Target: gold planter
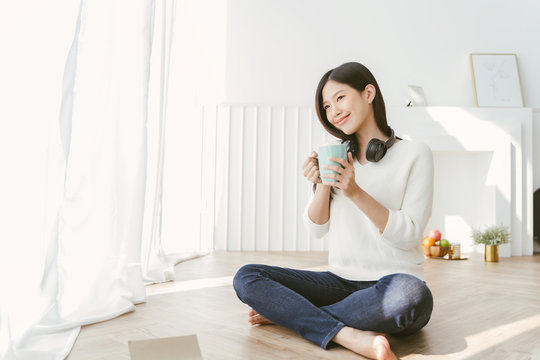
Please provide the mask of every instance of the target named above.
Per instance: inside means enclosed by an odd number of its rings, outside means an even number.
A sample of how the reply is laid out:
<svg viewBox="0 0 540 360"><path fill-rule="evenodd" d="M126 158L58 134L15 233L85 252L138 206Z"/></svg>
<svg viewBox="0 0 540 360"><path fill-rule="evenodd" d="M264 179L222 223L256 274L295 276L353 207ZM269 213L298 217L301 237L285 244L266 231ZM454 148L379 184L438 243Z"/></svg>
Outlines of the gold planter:
<svg viewBox="0 0 540 360"><path fill-rule="evenodd" d="M498 245L485 245L485 261L488 262L498 262L499 260Z"/></svg>

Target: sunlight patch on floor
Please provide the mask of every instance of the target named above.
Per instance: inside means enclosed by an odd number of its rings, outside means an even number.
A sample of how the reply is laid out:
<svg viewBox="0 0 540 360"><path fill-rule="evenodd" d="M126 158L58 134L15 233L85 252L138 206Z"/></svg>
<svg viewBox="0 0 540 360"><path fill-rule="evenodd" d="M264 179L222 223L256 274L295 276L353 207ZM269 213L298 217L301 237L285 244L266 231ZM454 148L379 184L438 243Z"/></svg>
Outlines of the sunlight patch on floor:
<svg viewBox="0 0 540 360"><path fill-rule="evenodd" d="M232 285L233 280L233 276L226 276L224 277L219 277L199 279L194 280L178 281L167 282L158 284L154 284L146 286L146 297L186 291L197 290L207 288L212 288ZM328 266L324 266L311 267L302 270L319 271L326 271Z"/></svg>
<svg viewBox="0 0 540 360"><path fill-rule="evenodd" d="M467 359L471 356L496 346L522 334L539 327L540 321L540 314L539 314L510 323L498 326L466 337L467 346L466 349L458 353L452 354L452 359ZM528 349L521 349L525 351L533 351L533 355L536 355L531 359L540 360L540 348L538 345L534 348ZM474 348L474 351L469 350Z"/></svg>

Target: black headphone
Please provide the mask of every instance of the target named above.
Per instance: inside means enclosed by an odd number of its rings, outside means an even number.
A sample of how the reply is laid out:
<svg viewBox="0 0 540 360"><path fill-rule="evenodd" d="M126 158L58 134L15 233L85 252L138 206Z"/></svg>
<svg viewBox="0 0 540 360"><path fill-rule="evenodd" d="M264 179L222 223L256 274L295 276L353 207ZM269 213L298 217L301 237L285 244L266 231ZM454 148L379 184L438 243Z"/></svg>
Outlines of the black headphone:
<svg viewBox="0 0 540 360"><path fill-rule="evenodd" d="M394 130L390 127L391 133L390 138L386 142L379 139L374 138L370 140L367 146L366 151L366 159L371 162L377 162L381 160L385 155L388 149L394 145L395 141L395 137Z"/></svg>
<svg viewBox="0 0 540 360"><path fill-rule="evenodd" d="M377 162L381 160L385 155L388 149L394 145L396 138L393 129L389 127L391 134L389 138L386 142L379 139L374 138L370 140L367 146L366 151L366 159L371 162ZM342 140L341 143L347 145L348 152L356 153L358 144L357 142L351 143L351 140Z"/></svg>

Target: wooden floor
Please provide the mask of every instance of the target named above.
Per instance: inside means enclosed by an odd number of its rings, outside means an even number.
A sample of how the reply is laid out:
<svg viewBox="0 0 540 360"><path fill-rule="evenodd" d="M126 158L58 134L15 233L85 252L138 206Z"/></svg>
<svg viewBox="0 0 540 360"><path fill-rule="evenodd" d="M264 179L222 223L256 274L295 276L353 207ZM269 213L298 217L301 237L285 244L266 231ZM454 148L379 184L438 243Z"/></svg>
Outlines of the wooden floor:
<svg viewBox="0 0 540 360"><path fill-rule="evenodd" d="M179 264L176 268L177 281L147 287L147 302L137 306L136 310L112 320L83 327L68 360L129 359L127 341L152 338L196 334L205 360L221 359L363 359L344 348L336 347L326 351L306 341L287 329L275 325L250 327L247 320L248 307L238 300L232 288L232 276L241 265L248 263L260 263L298 268L324 270L327 253L236 253L218 252L211 255ZM450 261L427 259L425 266L426 280L434 295L435 305L430 323L418 333L407 338L389 337L392 348L400 359L469 359L510 360L525 359L540 360L540 255L508 258L501 258L499 263L485 263L480 254L473 254L467 261Z"/></svg>

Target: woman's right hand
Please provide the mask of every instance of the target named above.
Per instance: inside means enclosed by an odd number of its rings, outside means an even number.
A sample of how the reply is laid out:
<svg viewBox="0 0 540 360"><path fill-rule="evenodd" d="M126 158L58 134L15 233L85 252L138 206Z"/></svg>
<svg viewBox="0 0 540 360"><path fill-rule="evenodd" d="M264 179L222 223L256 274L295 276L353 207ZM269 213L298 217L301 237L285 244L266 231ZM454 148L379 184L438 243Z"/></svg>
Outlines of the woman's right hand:
<svg viewBox="0 0 540 360"><path fill-rule="evenodd" d="M320 174L317 157L318 155L314 150L302 165L303 175L309 181L315 184L322 182L320 178Z"/></svg>

